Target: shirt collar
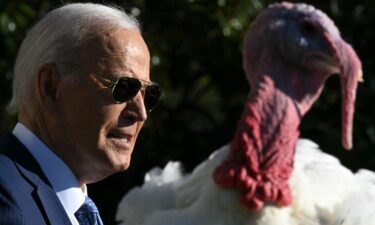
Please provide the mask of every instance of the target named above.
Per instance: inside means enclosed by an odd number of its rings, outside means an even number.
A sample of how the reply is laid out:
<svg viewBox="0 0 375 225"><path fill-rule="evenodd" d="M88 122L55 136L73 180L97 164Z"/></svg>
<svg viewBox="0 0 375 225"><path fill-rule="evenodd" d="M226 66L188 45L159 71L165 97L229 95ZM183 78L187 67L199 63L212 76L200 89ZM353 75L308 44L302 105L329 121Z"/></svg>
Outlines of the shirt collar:
<svg viewBox="0 0 375 225"><path fill-rule="evenodd" d="M84 202L86 193L86 187L81 188L76 178L70 168L33 133L18 121L12 133L30 152L35 158L48 179L62 204L69 217L74 216L74 214Z"/></svg>

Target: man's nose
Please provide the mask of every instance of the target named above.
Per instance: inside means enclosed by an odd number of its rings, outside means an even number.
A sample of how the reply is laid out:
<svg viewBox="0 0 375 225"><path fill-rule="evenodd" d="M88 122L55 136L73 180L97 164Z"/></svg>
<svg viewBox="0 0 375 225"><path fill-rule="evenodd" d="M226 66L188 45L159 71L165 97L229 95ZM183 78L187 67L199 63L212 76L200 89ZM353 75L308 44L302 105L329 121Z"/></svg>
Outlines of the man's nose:
<svg viewBox="0 0 375 225"><path fill-rule="evenodd" d="M141 91L137 93L137 95L127 102L125 107L123 111L125 112L122 112L126 115L132 115L138 121L143 121L147 120L147 111L145 107L143 95L142 95Z"/></svg>

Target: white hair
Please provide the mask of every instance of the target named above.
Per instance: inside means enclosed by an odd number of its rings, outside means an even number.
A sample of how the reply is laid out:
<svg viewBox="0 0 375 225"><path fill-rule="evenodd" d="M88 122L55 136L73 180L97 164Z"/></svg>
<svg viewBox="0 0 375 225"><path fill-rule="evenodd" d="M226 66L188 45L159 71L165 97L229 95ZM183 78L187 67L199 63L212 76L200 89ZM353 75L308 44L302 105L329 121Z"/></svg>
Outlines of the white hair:
<svg viewBox="0 0 375 225"><path fill-rule="evenodd" d="M140 27L138 21L121 10L112 6L107 6L99 4L87 3L74 3L67 4L50 12L37 23L28 33L22 43L17 56L14 68L13 81L13 93L11 101L8 106L8 111L13 112L19 111L20 107L33 100L33 86L39 66L45 64L51 64L55 65L60 73L67 76L71 76L77 74L84 69L80 64L79 55L81 48L90 37L90 35L110 32L117 29L134 29L140 32Z"/></svg>

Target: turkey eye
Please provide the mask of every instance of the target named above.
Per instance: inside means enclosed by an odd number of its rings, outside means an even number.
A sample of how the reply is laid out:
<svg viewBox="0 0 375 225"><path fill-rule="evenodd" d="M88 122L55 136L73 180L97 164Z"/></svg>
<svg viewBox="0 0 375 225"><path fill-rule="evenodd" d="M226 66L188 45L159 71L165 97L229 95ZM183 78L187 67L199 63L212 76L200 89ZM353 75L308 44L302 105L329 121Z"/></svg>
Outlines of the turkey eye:
<svg viewBox="0 0 375 225"><path fill-rule="evenodd" d="M307 21L305 21L301 23L301 27L304 33L308 34L309 35L313 35L317 33L317 30L315 26L309 22Z"/></svg>

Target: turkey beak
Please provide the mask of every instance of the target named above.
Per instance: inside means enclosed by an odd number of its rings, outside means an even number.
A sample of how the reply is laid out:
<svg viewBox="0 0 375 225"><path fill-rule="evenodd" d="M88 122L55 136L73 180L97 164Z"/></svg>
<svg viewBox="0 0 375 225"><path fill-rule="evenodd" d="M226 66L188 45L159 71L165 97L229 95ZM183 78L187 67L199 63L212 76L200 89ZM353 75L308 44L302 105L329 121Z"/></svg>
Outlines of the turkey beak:
<svg viewBox="0 0 375 225"><path fill-rule="evenodd" d="M356 95L357 83L363 81L362 76L362 72L361 63L357 55L351 46L341 39L332 41L331 37L328 35L326 35L328 42L332 44L331 46L334 52L335 57L339 64L340 77L342 98L342 142L343 146L346 150L350 150L352 147L352 137L353 121Z"/></svg>

